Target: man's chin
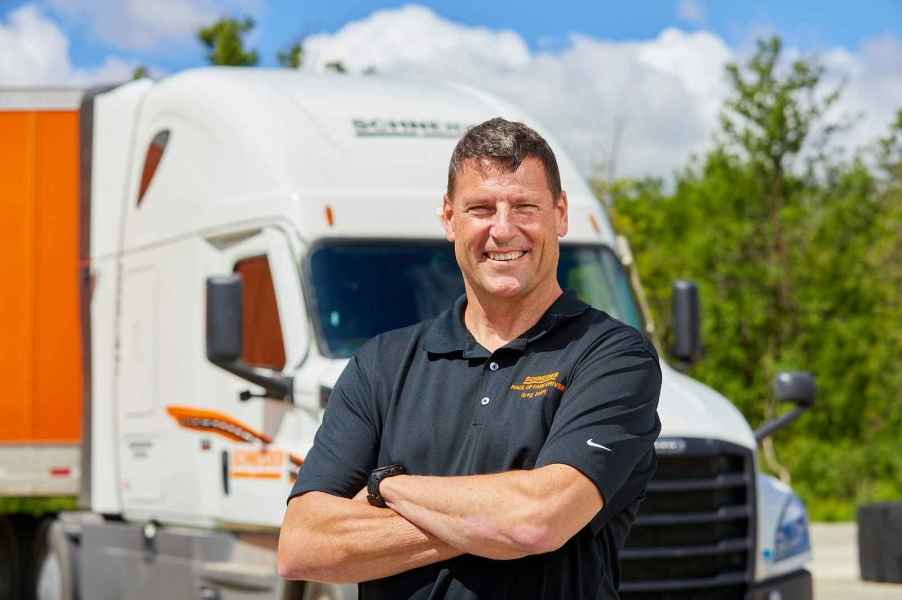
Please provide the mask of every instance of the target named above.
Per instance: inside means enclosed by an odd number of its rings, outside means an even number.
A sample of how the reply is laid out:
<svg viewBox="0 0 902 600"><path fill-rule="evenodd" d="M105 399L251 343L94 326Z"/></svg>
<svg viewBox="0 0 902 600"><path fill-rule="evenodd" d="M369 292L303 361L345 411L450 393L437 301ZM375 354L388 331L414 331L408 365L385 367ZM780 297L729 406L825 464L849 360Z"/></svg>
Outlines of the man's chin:
<svg viewBox="0 0 902 600"><path fill-rule="evenodd" d="M522 282L515 280L497 281L484 282L482 289L491 296L497 298L515 299L521 297L526 294L526 289Z"/></svg>

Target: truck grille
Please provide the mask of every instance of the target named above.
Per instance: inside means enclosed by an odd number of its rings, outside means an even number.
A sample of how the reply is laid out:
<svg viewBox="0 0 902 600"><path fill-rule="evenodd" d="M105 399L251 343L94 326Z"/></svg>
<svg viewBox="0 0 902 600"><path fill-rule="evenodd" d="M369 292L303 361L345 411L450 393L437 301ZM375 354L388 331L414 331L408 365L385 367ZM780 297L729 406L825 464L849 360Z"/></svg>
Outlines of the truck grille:
<svg viewBox="0 0 902 600"><path fill-rule="evenodd" d="M736 600L744 598L748 584L753 575L755 548L755 472L752 452L744 447L716 440L685 438L660 438L657 443L658 467L620 557L622 600L687 600L693 598L716 600Z"/></svg>

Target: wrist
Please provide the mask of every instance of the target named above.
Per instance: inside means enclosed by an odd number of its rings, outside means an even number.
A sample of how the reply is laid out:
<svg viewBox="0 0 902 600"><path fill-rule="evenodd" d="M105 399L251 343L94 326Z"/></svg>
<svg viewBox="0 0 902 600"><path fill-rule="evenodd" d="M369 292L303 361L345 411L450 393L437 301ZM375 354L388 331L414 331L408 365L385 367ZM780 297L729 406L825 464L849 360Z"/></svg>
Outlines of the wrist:
<svg viewBox="0 0 902 600"><path fill-rule="evenodd" d="M393 464L375 469L370 473L367 484L367 500L373 506L385 508L386 504L382 494L382 486L385 480L402 475L407 472L403 465L397 464Z"/></svg>

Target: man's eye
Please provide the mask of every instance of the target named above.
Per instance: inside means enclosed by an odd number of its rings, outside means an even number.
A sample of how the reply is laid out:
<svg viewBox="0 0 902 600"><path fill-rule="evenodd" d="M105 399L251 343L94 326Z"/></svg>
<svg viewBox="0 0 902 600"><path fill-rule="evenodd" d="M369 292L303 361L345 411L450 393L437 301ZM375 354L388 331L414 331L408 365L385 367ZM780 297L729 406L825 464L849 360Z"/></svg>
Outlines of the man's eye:
<svg viewBox="0 0 902 600"><path fill-rule="evenodd" d="M522 204L516 206L515 210L522 214L535 214L539 209L538 205L530 204Z"/></svg>
<svg viewBox="0 0 902 600"><path fill-rule="evenodd" d="M481 206L471 207L466 211L470 214L477 217L482 216L486 216L491 215L492 211L489 207Z"/></svg>

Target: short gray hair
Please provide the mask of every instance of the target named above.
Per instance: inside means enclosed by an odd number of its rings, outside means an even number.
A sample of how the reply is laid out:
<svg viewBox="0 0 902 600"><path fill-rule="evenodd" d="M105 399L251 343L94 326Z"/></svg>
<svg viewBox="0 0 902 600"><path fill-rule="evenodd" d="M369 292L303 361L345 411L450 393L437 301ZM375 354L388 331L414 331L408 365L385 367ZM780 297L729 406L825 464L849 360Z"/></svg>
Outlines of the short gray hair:
<svg viewBox="0 0 902 600"><path fill-rule="evenodd" d="M555 155L544 138L531 128L522 123L510 121L497 117L470 128L458 142L452 154L448 174L447 195L453 197L455 178L467 161L477 161L488 160L506 171L515 171L526 158L531 157L538 159L543 165L547 182L555 202L560 198L562 191L559 171Z"/></svg>

